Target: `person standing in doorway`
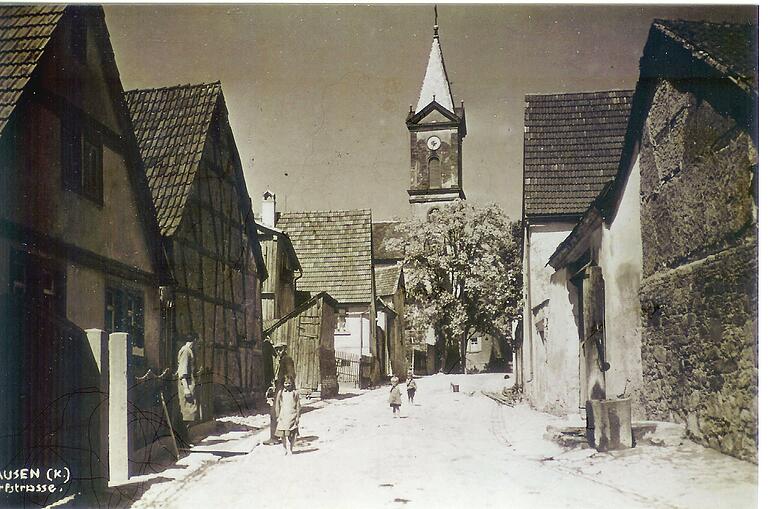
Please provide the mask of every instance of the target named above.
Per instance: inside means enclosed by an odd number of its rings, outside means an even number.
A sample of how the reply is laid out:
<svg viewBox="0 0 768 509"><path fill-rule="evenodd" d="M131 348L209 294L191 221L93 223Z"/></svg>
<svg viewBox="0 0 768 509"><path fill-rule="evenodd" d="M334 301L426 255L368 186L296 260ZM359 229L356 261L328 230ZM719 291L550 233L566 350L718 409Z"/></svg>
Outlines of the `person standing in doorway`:
<svg viewBox="0 0 768 509"><path fill-rule="evenodd" d="M186 335L184 345L178 350L177 365L177 374L178 380L177 384L179 405L184 427L184 440L188 445L191 439L189 431L189 427L200 417L200 410L196 392L195 358L194 351L194 346L199 336L194 332Z"/></svg>
<svg viewBox="0 0 768 509"><path fill-rule="evenodd" d="M266 393L267 400L270 405L270 438L263 443L267 445L273 445L281 443L280 437L278 437L276 432L277 422L276 408L275 407L277 392L283 388L286 378L291 378L295 383L296 377L296 373L294 361L287 353L287 344L281 340L276 340L272 347L273 353L273 379L271 384Z"/></svg>

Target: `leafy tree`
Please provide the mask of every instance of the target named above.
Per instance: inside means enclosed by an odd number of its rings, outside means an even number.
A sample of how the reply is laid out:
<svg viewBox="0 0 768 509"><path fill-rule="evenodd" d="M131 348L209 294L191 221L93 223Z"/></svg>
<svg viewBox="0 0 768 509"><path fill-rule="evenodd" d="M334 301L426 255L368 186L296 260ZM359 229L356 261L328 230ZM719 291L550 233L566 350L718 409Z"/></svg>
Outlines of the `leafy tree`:
<svg viewBox="0 0 768 509"><path fill-rule="evenodd" d="M521 229L519 221L513 223L497 204L479 208L465 201L457 201L431 212L426 221L412 220L401 224L399 238L393 241L404 251L408 299L407 319L411 327L423 333L430 327L434 328L438 344L442 346L440 369L445 369L448 348L458 347L463 372L466 370L466 349L468 341L475 335L488 334L510 343L514 336L514 326L521 317L522 285L521 258Z"/></svg>

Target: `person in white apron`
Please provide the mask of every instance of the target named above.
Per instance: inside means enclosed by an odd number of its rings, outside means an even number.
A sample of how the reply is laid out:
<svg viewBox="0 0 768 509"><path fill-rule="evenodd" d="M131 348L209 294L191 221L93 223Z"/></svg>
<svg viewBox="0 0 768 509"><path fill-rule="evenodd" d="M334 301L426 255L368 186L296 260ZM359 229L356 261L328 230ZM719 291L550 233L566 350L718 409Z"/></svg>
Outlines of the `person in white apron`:
<svg viewBox="0 0 768 509"><path fill-rule="evenodd" d="M194 352L194 345L198 337L196 333L191 333L186 336L186 343L178 350L178 365L177 369L178 383L178 398L181 414L185 429L186 435L185 440L189 443L189 433L188 429L191 424L200 418L200 408L196 393L195 359Z"/></svg>
<svg viewBox="0 0 768 509"><path fill-rule="evenodd" d="M282 443L281 437L277 436L277 416L275 410L275 398L278 391L282 390L286 378L296 381L296 373L294 361L287 353L287 343L282 340L278 340L272 345L273 359L273 379L270 386L265 393L267 401L270 406L270 437L262 443L266 445L274 445ZM272 343L268 338L265 343Z"/></svg>

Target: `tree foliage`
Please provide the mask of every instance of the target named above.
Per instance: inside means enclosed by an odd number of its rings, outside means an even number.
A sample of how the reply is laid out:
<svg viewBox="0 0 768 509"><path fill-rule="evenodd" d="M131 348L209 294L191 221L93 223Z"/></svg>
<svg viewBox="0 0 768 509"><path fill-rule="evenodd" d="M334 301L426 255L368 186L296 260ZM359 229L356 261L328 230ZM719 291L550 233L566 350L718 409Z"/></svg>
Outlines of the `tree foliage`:
<svg viewBox="0 0 768 509"><path fill-rule="evenodd" d="M457 201L431 212L427 221L412 220L402 224L399 241L404 252L409 305L407 319L412 328L423 331L432 326L439 340L444 340L446 347L458 346L464 367L467 340L476 335L486 334L511 342L514 335L514 326L521 316L522 287L521 256L521 230L519 221L513 223L499 206L476 207L465 201ZM441 367L445 368L445 348Z"/></svg>

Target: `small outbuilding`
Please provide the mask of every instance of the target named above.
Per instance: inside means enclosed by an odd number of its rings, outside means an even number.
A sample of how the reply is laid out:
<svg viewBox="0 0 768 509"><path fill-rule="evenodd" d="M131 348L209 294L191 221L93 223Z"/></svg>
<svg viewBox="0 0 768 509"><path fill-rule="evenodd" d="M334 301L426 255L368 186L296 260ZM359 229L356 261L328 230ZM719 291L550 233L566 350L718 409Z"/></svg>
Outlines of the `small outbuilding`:
<svg viewBox="0 0 768 509"><path fill-rule="evenodd" d="M285 315L264 331L263 335L273 343L284 342L288 345L288 355L294 360L296 371L296 387L303 394L310 394L318 390L322 398L332 397L338 394L339 388L336 371L336 361L334 347L334 333L336 326L337 301L324 291L299 304L292 312Z"/></svg>

